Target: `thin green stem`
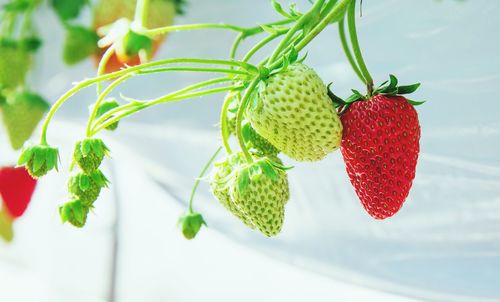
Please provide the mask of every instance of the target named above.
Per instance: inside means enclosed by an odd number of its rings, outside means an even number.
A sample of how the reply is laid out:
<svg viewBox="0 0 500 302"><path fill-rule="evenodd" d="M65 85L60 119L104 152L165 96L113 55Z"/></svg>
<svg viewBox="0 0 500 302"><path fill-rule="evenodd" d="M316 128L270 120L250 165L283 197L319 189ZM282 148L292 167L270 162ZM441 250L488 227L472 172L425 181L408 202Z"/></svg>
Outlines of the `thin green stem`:
<svg viewBox="0 0 500 302"><path fill-rule="evenodd" d="M276 59L289 44L290 40L294 37L297 32L303 29L305 25L312 21L313 15L320 11L324 4L325 0L317 0L314 4L312 8L307 13L300 17L300 18L295 24L288 32L274 51L270 57L268 61L268 65L273 63Z"/></svg>
<svg viewBox="0 0 500 302"><path fill-rule="evenodd" d="M192 93L174 97L167 98L167 97L162 98L149 102L144 103L137 105L130 110L117 115L109 119L105 122L100 125L93 130L93 135L104 129L115 122L119 121L125 117L133 114L137 112L156 105L165 103L169 103L183 100L191 98L199 97L211 94L236 90L240 90L244 88L244 86L228 86L225 87L209 89L199 92Z"/></svg>
<svg viewBox="0 0 500 302"><path fill-rule="evenodd" d="M242 131L242 124L244 116L245 111L257 86L260 82L260 78L257 78L252 81L247 89L238 109L236 120L236 132L238 140L240 147L244 154L249 164L253 162L252 157L246 146L243 136Z"/></svg>
<svg viewBox="0 0 500 302"><path fill-rule="evenodd" d="M233 60L235 59L237 54L237 50L241 43L245 37L244 33L242 32L237 36L232 45L230 53L230 59Z"/></svg>
<svg viewBox="0 0 500 302"><path fill-rule="evenodd" d="M231 78L217 78L198 83L184 88L174 92L162 97L162 98L179 96L188 92L197 90L198 89L209 86L222 83L231 81ZM105 122L112 117L117 114L126 109L133 108L138 104L142 104L154 101L154 100L147 101L143 101L133 100L133 102L113 109L109 111L104 114L96 121L94 123L92 130L94 133L94 129L99 125Z"/></svg>
<svg viewBox="0 0 500 302"><path fill-rule="evenodd" d="M104 74L106 66L111 58L115 52L115 46L111 45L105 52L102 57L99 63L97 71L97 77L98 77ZM97 82L96 89L97 94L98 96L101 92L102 88L102 82Z"/></svg>
<svg viewBox="0 0 500 302"><path fill-rule="evenodd" d="M351 43L352 43L353 51L361 72L365 80L365 83L367 87L367 92L369 97L373 94L373 80L364 61L359 43L356 28L356 18L355 14L356 4L356 0L353 0L350 4L348 8L348 25Z"/></svg>
<svg viewBox="0 0 500 302"><path fill-rule="evenodd" d="M108 96L110 92L120 84L128 79L133 76L133 73L131 73L123 76L110 84L99 96L95 103L93 107L87 124L86 131L86 135L87 137L91 137L91 127L92 123L96 117L97 116L97 112L102 101Z"/></svg>
<svg viewBox="0 0 500 302"><path fill-rule="evenodd" d="M220 122L221 132L223 144L225 149L228 154L232 154L232 150L229 144L229 134L230 136L228 125L228 120L227 115L229 106L233 100L235 95L231 93L227 95L222 108L221 111L220 118Z"/></svg>
<svg viewBox="0 0 500 302"><path fill-rule="evenodd" d="M211 68L191 67L163 67L159 68L151 69L147 70L139 71L138 74L144 74L162 72L172 71L191 72L199 72L220 73L243 75L249 76L251 74L247 72L240 70L235 70L224 68Z"/></svg>
<svg viewBox="0 0 500 302"><path fill-rule="evenodd" d="M196 180L192 189L189 201L188 211L189 213L193 213L193 203L196 191L202 179L222 149L220 146L205 165Z"/></svg>
<svg viewBox="0 0 500 302"><path fill-rule="evenodd" d="M345 21L343 17L339 22L338 25L339 35L344 52L353 70L359 78L363 83L367 83L361 72L351 52L347 39L345 32L345 24L344 26Z"/></svg>
<svg viewBox="0 0 500 302"><path fill-rule="evenodd" d="M140 27L141 28L145 28L146 26L147 18L149 10L149 0L137 0L136 4L134 20Z"/></svg>
<svg viewBox="0 0 500 302"><path fill-rule="evenodd" d="M252 48L245 56L242 61L244 62L248 62L255 54L256 53L265 46L280 36L286 33L289 30L285 30L281 31L278 31L277 33L270 35L261 41Z"/></svg>

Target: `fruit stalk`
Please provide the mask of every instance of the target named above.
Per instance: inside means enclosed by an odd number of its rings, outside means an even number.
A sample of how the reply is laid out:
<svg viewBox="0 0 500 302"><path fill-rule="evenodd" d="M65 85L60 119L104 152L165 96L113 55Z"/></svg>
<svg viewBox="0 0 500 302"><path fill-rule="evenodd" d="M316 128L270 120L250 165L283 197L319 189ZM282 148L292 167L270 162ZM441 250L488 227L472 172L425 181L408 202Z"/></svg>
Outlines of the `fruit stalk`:
<svg viewBox="0 0 500 302"><path fill-rule="evenodd" d="M357 35L355 15L356 1L357 0L353 0L349 6L347 14L348 16L348 24L349 32L354 54L366 84L367 88L368 97L371 97L373 93L373 80L370 74L363 58Z"/></svg>

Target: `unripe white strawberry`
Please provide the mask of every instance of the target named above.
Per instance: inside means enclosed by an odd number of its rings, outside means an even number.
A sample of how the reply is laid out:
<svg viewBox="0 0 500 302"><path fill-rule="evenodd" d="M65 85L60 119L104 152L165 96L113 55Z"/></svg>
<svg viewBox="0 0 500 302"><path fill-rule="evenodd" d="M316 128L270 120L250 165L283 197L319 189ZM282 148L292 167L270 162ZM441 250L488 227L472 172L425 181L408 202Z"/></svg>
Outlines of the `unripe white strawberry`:
<svg viewBox="0 0 500 302"><path fill-rule="evenodd" d="M342 136L342 124L327 93L327 88L314 70L301 63L294 63L282 71L269 77L261 86L256 96L255 102L248 109L247 116L255 130L263 137L282 152L291 158L300 161L317 161L322 159L331 152L339 148Z"/></svg>
<svg viewBox="0 0 500 302"><path fill-rule="evenodd" d="M289 198L289 188L287 174L280 166L282 166L266 156L251 164L246 163L237 170L232 182L231 187L230 196L232 201L246 216L260 232L269 237L277 235L281 230L283 224L284 218L285 205Z"/></svg>

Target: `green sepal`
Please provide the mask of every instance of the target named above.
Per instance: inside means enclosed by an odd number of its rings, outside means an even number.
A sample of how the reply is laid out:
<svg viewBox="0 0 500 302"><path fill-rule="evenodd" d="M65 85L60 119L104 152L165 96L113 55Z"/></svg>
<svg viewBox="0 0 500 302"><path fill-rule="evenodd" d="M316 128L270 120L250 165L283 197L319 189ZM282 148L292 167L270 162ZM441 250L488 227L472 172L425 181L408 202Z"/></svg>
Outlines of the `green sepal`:
<svg viewBox="0 0 500 302"><path fill-rule="evenodd" d="M409 103L414 106L418 106L423 104L427 101L417 101L409 99L406 99L408 102Z"/></svg>
<svg viewBox="0 0 500 302"><path fill-rule="evenodd" d="M153 40L147 36L136 33L133 31L129 31L127 35L123 39L123 43L126 56L131 57L139 54L140 50L145 50L149 57L151 56L153 47Z"/></svg>
<svg viewBox="0 0 500 302"><path fill-rule="evenodd" d="M421 85L420 83L417 83L415 84L403 86L399 86L397 89L397 94L400 95L406 94L410 94L416 91Z"/></svg>
<svg viewBox="0 0 500 302"><path fill-rule="evenodd" d="M191 213L188 212L180 217L178 221L178 226L180 227L185 238L189 240L194 239L200 230L203 225L207 226L207 225L202 215L198 213L191 212Z"/></svg>
<svg viewBox="0 0 500 302"><path fill-rule="evenodd" d="M250 172L248 168L244 168L240 170L237 177L237 189L242 195L247 190L250 183Z"/></svg>
<svg viewBox="0 0 500 302"><path fill-rule="evenodd" d="M25 166L30 175L36 178L41 177L45 175L54 168L57 172L58 168L59 154L58 149L45 145L36 145L34 146L25 146L21 152L21 154L17 161L18 166Z"/></svg>
<svg viewBox="0 0 500 302"><path fill-rule="evenodd" d="M284 10L280 3L275 0L272 0L272 5L275 11L279 14L288 19L292 19L293 18L292 15L291 15Z"/></svg>
<svg viewBox="0 0 500 302"><path fill-rule="evenodd" d="M265 175L274 181L278 180L279 179L278 174L275 169L273 164L268 161L270 160L265 159L260 161L259 160L258 164L260 167L264 175Z"/></svg>
<svg viewBox="0 0 500 302"><path fill-rule="evenodd" d="M89 207L85 206L80 200L76 199L69 202L59 207L59 212L61 219L62 223L68 222L74 226L80 228L84 226L86 222L87 216L90 210Z"/></svg>
<svg viewBox="0 0 500 302"><path fill-rule="evenodd" d="M90 186L90 180L88 176L84 174L80 175L78 184L80 189L83 191L86 191Z"/></svg>

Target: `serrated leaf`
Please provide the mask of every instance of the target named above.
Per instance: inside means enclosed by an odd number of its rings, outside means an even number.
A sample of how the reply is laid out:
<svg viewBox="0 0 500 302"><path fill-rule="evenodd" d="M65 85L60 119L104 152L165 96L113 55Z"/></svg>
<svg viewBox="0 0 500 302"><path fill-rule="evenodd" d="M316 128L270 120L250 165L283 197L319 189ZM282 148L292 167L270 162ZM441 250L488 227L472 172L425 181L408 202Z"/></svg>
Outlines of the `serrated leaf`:
<svg viewBox="0 0 500 302"><path fill-rule="evenodd" d="M417 101L409 99L405 99L412 105L415 106L419 106L425 103L427 101Z"/></svg>
<svg viewBox="0 0 500 302"><path fill-rule="evenodd" d="M414 92L419 88L421 84L419 83L417 83L415 84L403 86L399 86L397 89L397 94L409 94Z"/></svg>
<svg viewBox="0 0 500 302"><path fill-rule="evenodd" d="M79 184L78 184L80 189L85 192L85 191L89 189L90 185L90 180L88 176L83 174L82 173L79 177Z"/></svg>

